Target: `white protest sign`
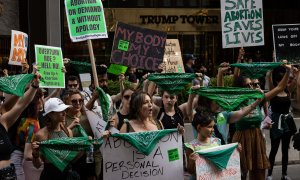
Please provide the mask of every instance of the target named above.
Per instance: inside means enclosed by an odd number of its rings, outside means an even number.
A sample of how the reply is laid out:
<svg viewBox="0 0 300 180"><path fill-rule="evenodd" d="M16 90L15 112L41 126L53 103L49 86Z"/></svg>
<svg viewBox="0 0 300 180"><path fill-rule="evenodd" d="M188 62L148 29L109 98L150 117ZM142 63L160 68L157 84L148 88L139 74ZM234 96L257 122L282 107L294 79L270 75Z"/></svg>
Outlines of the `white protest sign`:
<svg viewBox="0 0 300 180"><path fill-rule="evenodd" d="M85 109L85 111L89 121L91 127L94 135L94 139L95 137L96 139L102 137L102 133L104 132L107 125L107 121L106 123L103 119L100 118L98 114L93 111L92 111Z"/></svg>
<svg viewBox="0 0 300 180"><path fill-rule="evenodd" d="M185 72L183 63L181 53L180 47L178 39L167 39L166 42L164 56L163 61L165 65L163 69L162 73L183 73Z"/></svg>
<svg viewBox="0 0 300 180"><path fill-rule="evenodd" d="M182 136L178 132L174 132L167 135L160 140L155 147L151 153L147 156L138 151L138 150L126 141L116 138L112 137L105 139L102 146L103 150L103 170L104 176L106 180L120 180L124 179L137 180L171 180L184 179L183 170L182 138Z"/></svg>
<svg viewBox="0 0 300 180"><path fill-rule="evenodd" d="M243 47L250 46L260 46L264 45L264 38L263 17L263 13L262 0L221 0L222 36L222 40L223 48Z"/></svg>
<svg viewBox="0 0 300 180"><path fill-rule="evenodd" d="M11 47L9 60L8 64L22 66L22 63L26 62L26 57L28 45L28 35L25 33L18 31L12 30L11 37Z"/></svg>
<svg viewBox="0 0 300 180"><path fill-rule="evenodd" d="M241 178L240 165L240 158L239 153L236 148L233 153L232 153L227 165L226 169L221 170L217 169L215 165L211 162L205 158L200 155L200 158L196 160L196 168L197 180L209 179L222 180L235 179L239 179ZM231 146L236 146L236 143L232 143L234 144L230 144L211 148L204 150L201 151L204 152L211 152L223 150L229 148L233 147Z"/></svg>
<svg viewBox="0 0 300 180"><path fill-rule="evenodd" d="M80 79L83 90L89 90L89 86L91 85L91 77L90 73L82 73L84 74L79 74Z"/></svg>

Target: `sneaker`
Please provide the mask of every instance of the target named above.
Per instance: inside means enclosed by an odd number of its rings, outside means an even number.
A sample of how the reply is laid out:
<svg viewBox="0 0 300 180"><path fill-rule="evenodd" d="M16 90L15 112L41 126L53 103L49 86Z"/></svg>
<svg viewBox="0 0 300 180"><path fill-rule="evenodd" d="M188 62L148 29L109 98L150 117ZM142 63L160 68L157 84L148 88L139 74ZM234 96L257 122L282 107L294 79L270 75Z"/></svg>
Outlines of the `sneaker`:
<svg viewBox="0 0 300 180"><path fill-rule="evenodd" d="M272 180L272 176L267 176L266 180Z"/></svg>
<svg viewBox="0 0 300 180"><path fill-rule="evenodd" d="M284 174L281 178L281 180L292 180L289 176L285 175Z"/></svg>

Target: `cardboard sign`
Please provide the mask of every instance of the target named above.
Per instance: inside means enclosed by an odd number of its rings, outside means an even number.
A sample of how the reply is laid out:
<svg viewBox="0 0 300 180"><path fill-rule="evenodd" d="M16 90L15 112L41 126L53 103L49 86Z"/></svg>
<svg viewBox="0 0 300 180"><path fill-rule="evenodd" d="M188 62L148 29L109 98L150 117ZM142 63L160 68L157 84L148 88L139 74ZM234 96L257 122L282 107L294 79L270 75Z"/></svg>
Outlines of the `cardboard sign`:
<svg viewBox="0 0 300 180"><path fill-rule="evenodd" d="M217 169L210 161L205 158L200 156L200 158L196 160L196 168L197 180L210 179L222 180L233 179L239 179L241 178L240 165L240 159L239 152L235 149L233 153L232 153L227 165L226 169L222 170ZM209 149L210 152L223 150L231 146L233 146L233 144L227 144L229 145L225 145L212 148Z"/></svg>
<svg viewBox="0 0 300 180"><path fill-rule="evenodd" d="M163 62L164 51L166 39L167 37L167 33L159 31L147 29L142 28L118 22L115 34L111 56L111 63L124 65L128 67L135 67L140 69L144 69L154 71L158 69L158 65Z"/></svg>
<svg viewBox="0 0 300 180"><path fill-rule="evenodd" d="M89 0L83 1L65 0L65 7L67 18L69 30L70 37L72 42L76 42L83 41L89 39L93 39L106 38L108 37L106 28L106 24L105 19L103 7L101 0Z"/></svg>
<svg viewBox="0 0 300 180"><path fill-rule="evenodd" d="M63 64L63 60L62 51L60 47L53 47L49 46L35 45L35 52L36 64L39 66L38 71L41 75L42 78L40 83L40 87L47 88L65 88L65 75L63 71L62 70Z"/></svg>
<svg viewBox="0 0 300 180"><path fill-rule="evenodd" d="M11 47L9 60L8 64L22 66L22 63L26 62L26 57L28 45L28 35L25 33L18 31L12 30L11 37L12 37L11 42Z"/></svg>
<svg viewBox="0 0 300 180"><path fill-rule="evenodd" d="M164 67L162 73L183 73L185 72L183 63L182 58L180 47L178 39L167 39L166 42L164 56L163 63L164 61Z"/></svg>
<svg viewBox="0 0 300 180"><path fill-rule="evenodd" d="M84 74L79 74L80 79L83 90L88 90L90 85L91 85L91 77L90 73L82 73Z"/></svg>
<svg viewBox="0 0 300 180"><path fill-rule="evenodd" d="M106 122L102 119L93 111L92 111L85 109L85 111L89 121L91 127L94 135L94 139L95 137L96 139L102 137L102 133L104 132L107 125L107 122Z"/></svg>
<svg viewBox="0 0 300 180"><path fill-rule="evenodd" d="M264 36L263 19L263 15L262 0L221 0L222 36L222 40L223 48L243 47L250 46L259 46L264 45Z"/></svg>
<svg viewBox="0 0 300 180"><path fill-rule="evenodd" d="M300 24L277 24L279 25L274 25L272 26L273 36L273 43L275 51L275 60L278 61L287 60L292 63L299 64L300 62Z"/></svg>
<svg viewBox="0 0 300 180"><path fill-rule="evenodd" d="M111 64L108 70L106 71L109 73L116 75L125 74L127 70L128 67L116 64Z"/></svg>
<svg viewBox="0 0 300 180"><path fill-rule="evenodd" d="M103 150L103 170L104 176L106 180L119 180L123 179L138 180L167 180L184 179L183 172L183 165L182 142L182 136L178 132L174 132L169 134L162 138L153 150L148 156L145 155L140 152L129 143L121 139L111 137L106 140L105 138L102 146Z"/></svg>

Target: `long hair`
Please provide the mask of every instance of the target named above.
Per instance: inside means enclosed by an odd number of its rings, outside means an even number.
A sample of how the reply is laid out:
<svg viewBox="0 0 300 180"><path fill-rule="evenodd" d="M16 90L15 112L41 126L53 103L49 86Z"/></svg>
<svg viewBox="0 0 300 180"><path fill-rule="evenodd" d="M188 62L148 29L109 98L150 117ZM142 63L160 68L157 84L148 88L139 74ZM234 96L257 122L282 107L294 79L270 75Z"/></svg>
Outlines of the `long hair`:
<svg viewBox="0 0 300 180"><path fill-rule="evenodd" d="M279 85L278 84L283 78L286 72L286 71L285 67L281 66L278 67L274 69L273 68L272 77L273 85L275 86Z"/></svg>
<svg viewBox="0 0 300 180"><path fill-rule="evenodd" d="M144 92L140 92L142 91L138 92L134 92L131 97L130 104L129 115L130 119L138 119L141 108L142 107L146 96L149 95L147 96L151 97L148 93Z"/></svg>
<svg viewBox="0 0 300 180"><path fill-rule="evenodd" d="M49 133L49 135L53 132L55 128L55 123L54 125L53 118L52 120L48 114L44 117L44 122L45 126L47 129ZM69 137L70 135L68 130L64 124L63 124L60 126L62 129L67 135ZM49 137L48 138L49 140Z"/></svg>
<svg viewBox="0 0 300 180"><path fill-rule="evenodd" d="M41 89L39 88L36 93L33 99L27 107L23 112L21 116L21 117L37 119L39 115L39 107L41 104L40 100L43 96L43 93Z"/></svg>

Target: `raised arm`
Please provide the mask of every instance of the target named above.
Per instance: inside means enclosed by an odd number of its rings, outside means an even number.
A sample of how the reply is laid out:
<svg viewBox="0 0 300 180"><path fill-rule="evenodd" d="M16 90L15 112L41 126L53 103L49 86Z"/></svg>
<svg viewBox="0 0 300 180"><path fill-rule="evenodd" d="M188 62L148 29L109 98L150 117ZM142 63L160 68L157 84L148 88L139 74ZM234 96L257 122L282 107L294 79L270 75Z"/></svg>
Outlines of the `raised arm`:
<svg viewBox="0 0 300 180"><path fill-rule="evenodd" d="M39 81L40 75L37 74L37 75L32 82L29 88L25 93L23 97L19 99L15 105L7 112L3 114L0 118L0 123L7 129L9 128L13 125L24 110L33 99L37 90L37 89L39 86Z"/></svg>
<svg viewBox="0 0 300 180"><path fill-rule="evenodd" d="M257 99L255 102L250 105L247 106L242 108L241 109L237 111L233 111L231 116L229 120L229 123L234 123L238 121L243 117L250 113L251 111L255 109L258 104L259 106L259 103L263 100L261 99Z"/></svg>
<svg viewBox="0 0 300 180"><path fill-rule="evenodd" d="M283 91L286 87L288 82L289 74L291 70L291 65L284 64L286 65L284 65L286 68L286 72L284 76L277 86L275 87L270 91L266 93L265 94L265 100L268 101L274 97L279 93ZM288 61L283 61L286 62Z"/></svg>
<svg viewBox="0 0 300 180"><path fill-rule="evenodd" d="M224 87L224 74L228 71L230 67L229 68L229 63L224 62L222 63L221 63L218 69L217 80L217 86L220 87Z"/></svg>
<svg viewBox="0 0 300 180"><path fill-rule="evenodd" d="M241 63L241 62L244 58L245 51L244 50L242 46L239 50L239 55L238 56L236 64L237 63ZM240 73L240 69L236 67L234 69L234 80L239 77Z"/></svg>

